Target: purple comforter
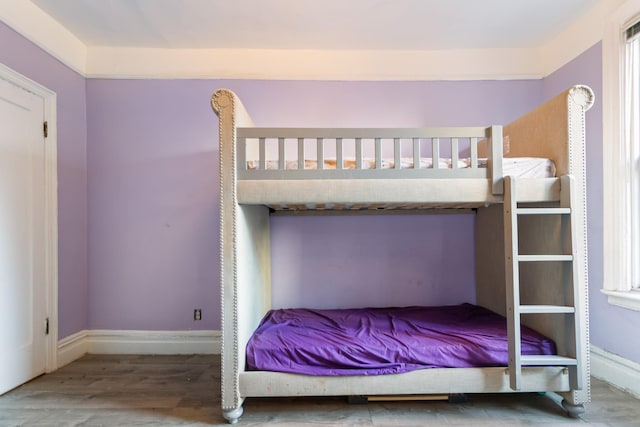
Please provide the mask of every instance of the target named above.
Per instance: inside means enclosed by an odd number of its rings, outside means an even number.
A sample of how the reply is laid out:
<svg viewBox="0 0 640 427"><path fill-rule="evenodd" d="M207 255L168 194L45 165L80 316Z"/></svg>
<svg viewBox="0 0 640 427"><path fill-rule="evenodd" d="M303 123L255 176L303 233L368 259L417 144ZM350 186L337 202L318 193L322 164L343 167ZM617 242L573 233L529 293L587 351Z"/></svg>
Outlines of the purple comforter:
<svg viewBox="0 0 640 427"><path fill-rule="evenodd" d="M469 303L456 306L352 309L334 310L289 309L268 311L247 345L247 369L331 376L392 374L427 368L482 367L507 366L508 360L506 318L486 309ZM522 354L555 354L555 345L553 341L530 329L522 327Z"/></svg>

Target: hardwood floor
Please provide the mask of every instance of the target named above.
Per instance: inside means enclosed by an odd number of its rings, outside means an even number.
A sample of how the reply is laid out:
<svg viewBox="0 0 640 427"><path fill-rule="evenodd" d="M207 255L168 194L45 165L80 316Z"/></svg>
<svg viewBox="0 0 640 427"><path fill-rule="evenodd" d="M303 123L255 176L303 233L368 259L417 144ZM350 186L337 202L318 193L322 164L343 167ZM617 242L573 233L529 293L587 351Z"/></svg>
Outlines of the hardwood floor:
<svg viewBox="0 0 640 427"><path fill-rule="evenodd" d="M87 355L53 373L42 376L0 397L0 426L182 426L227 425L220 413L220 357L207 355L177 356L141 356ZM592 402L586 405L586 413L579 419L572 419L565 416L554 395L528 394L488 395L471 395L465 403L449 403L442 401L389 402L371 402L367 404L348 404L345 398L304 398L248 399L244 404L245 413L238 424L245 426L439 426L445 425L470 426L556 425L640 426L640 401L598 380L592 379Z"/></svg>

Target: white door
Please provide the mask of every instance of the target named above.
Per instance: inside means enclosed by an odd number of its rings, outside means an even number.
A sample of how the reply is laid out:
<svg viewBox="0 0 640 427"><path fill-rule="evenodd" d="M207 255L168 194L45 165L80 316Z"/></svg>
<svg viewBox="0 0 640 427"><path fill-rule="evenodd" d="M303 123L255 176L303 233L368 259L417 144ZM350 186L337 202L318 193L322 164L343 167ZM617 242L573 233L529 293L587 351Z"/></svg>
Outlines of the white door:
<svg viewBox="0 0 640 427"><path fill-rule="evenodd" d="M0 394L5 392L45 372L46 364L46 321L45 212L45 140L43 132L44 110L44 98L0 77Z"/></svg>

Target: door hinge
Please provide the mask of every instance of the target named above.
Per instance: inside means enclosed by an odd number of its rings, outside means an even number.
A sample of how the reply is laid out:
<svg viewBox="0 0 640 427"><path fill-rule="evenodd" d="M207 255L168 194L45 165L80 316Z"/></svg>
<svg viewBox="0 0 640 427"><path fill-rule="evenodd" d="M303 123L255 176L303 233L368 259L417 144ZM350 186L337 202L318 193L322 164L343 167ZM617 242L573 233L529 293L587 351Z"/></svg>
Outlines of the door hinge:
<svg viewBox="0 0 640 427"><path fill-rule="evenodd" d="M43 134L46 139L48 136L48 123L49 122L45 121L43 123Z"/></svg>
<svg viewBox="0 0 640 427"><path fill-rule="evenodd" d="M49 329L50 331L49 322L49 318L46 318L45 323L45 335L49 335Z"/></svg>

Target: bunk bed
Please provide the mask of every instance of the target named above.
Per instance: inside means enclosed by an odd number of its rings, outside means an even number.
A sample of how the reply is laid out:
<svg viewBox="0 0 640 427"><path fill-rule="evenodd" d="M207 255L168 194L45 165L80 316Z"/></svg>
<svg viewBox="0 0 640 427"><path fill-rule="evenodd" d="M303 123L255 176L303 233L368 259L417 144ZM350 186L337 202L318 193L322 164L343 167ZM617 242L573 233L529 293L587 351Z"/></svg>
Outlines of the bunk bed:
<svg viewBox="0 0 640 427"><path fill-rule="evenodd" d="M593 104L593 93L587 86L574 86L506 126L400 129L256 128L237 95L223 88L212 95L212 105L219 118L221 302L222 306L222 412L229 423L236 423L242 414L242 402L249 397L304 396L367 396L526 392L556 392L563 397L562 404L570 416L579 416L589 398L585 144L585 113ZM378 372L339 370L312 371L301 367L281 370L253 365L262 350L258 338L268 339L266 321L302 314L272 310L269 215L313 211L328 214L472 208L476 219L476 307L501 318L505 327L495 329L506 353L504 362L437 364L422 360L417 368ZM549 351L532 351L526 346L532 332L552 341ZM522 173L513 165L537 159L536 174ZM301 316L336 319L345 313L305 313Z"/></svg>

